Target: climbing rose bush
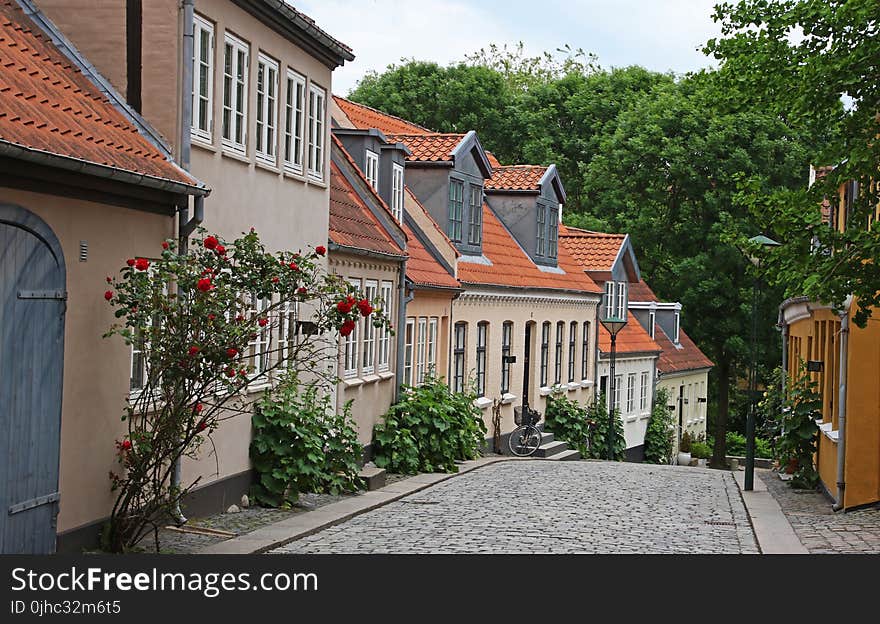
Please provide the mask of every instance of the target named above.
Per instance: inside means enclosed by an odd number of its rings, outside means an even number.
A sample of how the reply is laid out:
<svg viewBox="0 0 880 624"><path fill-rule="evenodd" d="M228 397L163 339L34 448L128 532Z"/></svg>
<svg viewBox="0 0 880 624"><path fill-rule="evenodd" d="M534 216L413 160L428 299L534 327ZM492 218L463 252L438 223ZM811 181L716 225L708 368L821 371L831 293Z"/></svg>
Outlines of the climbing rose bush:
<svg viewBox="0 0 880 624"><path fill-rule="evenodd" d="M179 503L199 481L173 486L174 464L182 457L195 458L224 420L253 411L251 389L273 381L282 373L297 372L302 377L333 384L338 354L338 335L348 335L360 321L391 331L389 321L376 301L370 302L344 279L325 271L321 258L326 248L268 253L254 230L231 242L201 230L184 253L172 239L157 244L158 259L136 257L126 260L117 277L107 277L106 301L114 308L117 320L104 337L118 336L133 348L133 386L122 419L128 423L128 433L114 444L119 466L109 476L116 499L103 537L104 547L117 553L129 550L152 532L158 544L158 528L174 516Z"/></svg>

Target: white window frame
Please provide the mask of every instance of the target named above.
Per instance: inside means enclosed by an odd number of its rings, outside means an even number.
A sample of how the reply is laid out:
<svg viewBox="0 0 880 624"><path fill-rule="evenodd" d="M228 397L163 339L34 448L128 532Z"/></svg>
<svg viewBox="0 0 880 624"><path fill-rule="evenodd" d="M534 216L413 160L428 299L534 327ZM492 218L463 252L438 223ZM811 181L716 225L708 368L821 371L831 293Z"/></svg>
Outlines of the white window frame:
<svg viewBox="0 0 880 624"><path fill-rule="evenodd" d="M223 98L223 115L229 114L228 136L226 136L227 127L221 124L221 142L223 147L238 154L245 154L247 149L247 140L248 120L247 115L249 91L249 77L250 49L249 44L226 31L224 35ZM231 65L231 74L227 72L227 63L226 56L231 47L232 56ZM244 55L243 62L243 71L240 79L238 74L240 53ZM241 141L236 140L240 132ZM242 97L239 103L239 91ZM227 92L229 102L227 106Z"/></svg>
<svg viewBox="0 0 880 624"><path fill-rule="evenodd" d="M449 182L448 211L449 230L448 234L451 241L458 243L462 243L463 237L464 189L465 183L461 180L452 177Z"/></svg>
<svg viewBox="0 0 880 624"><path fill-rule="evenodd" d="M414 360L413 362L414 349L415 317L408 317L406 321L404 344L404 375L403 384L413 386L413 380Z"/></svg>
<svg viewBox="0 0 880 624"><path fill-rule="evenodd" d="M399 223L403 223L403 214L405 197L404 196L405 191L404 176L404 167L394 162L392 165L392 206L391 204L392 213Z"/></svg>
<svg viewBox="0 0 880 624"><path fill-rule="evenodd" d="M617 318L623 319L627 318L626 301L626 296L627 282L616 282L616 308Z"/></svg>
<svg viewBox="0 0 880 624"><path fill-rule="evenodd" d="M674 315L674 341L677 345L680 341L680 314L677 310Z"/></svg>
<svg viewBox="0 0 880 624"><path fill-rule="evenodd" d="M248 343L247 359L248 363L253 369L249 378L256 378L270 367L269 359L271 352L271 328L267 327L257 327L254 334L255 338ZM255 320L260 317L271 304L270 298L258 298L253 294L249 294L247 298L248 306L248 314L251 320Z"/></svg>
<svg viewBox="0 0 880 624"><path fill-rule="evenodd" d="M282 361L286 358L290 358L290 349L294 348L298 345L299 335L298 331L299 309L299 301L286 301L279 311L278 334L278 360Z"/></svg>
<svg viewBox="0 0 880 624"><path fill-rule="evenodd" d="M278 132L278 98L279 76L279 63L261 52L258 54L256 91L256 130L255 153L257 160L268 164L275 165L277 160Z"/></svg>
<svg viewBox="0 0 880 624"><path fill-rule="evenodd" d="M286 87L284 151L283 160L285 169L300 176L303 172L304 126L305 122L306 88L306 78L288 67L286 75Z"/></svg>
<svg viewBox="0 0 880 624"><path fill-rule="evenodd" d="M129 393L131 397L139 396L143 391L144 387L142 383L140 387L136 388L131 388L131 383L135 366L135 354L144 354L150 344L150 341L145 337L141 343L145 349L137 349L135 342L132 343L130 351L130 372ZM139 368L142 375L142 382L146 381L149 375L148 364L146 358L142 358L141 366ZM153 323L153 318L148 319L144 334L146 337L152 327ZM163 295L168 296L168 287L167 283L163 285L162 291ZM151 277L155 274L153 265L147 271Z"/></svg>
<svg viewBox="0 0 880 624"><path fill-rule="evenodd" d="M378 339L378 356L377 369L380 371L387 371L390 369L391 337L390 331L383 326L377 331ZM386 318L393 319L393 282L384 280L381 284L381 305Z"/></svg>
<svg viewBox="0 0 880 624"><path fill-rule="evenodd" d="M317 181L324 181L325 171L325 141L327 108L326 103L326 90L311 83L309 89L309 103L308 122L309 126L308 141L308 176Z"/></svg>
<svg viewBox="0 0 880 624"><path fill-rule="evenodd" d="M453 336L454 345L453 354L453 392L462 392L465 390L466 378L467 354L466 350L467 346L468 323L464 322L458 322L454 325Z"/></svg>
<svg viewBox="0 0 880 624"><path fill-rule="evenodd" d="M478 185L470 184L468 196L468 233L467 242L469 245L480 246L482 243L482 209L483 187Z"/></svg>
<svg viewBox="0 0 880 624"><path fill-rule="evenodd" d="M641 375L640 403L640 410L645 411L648 406L648 382L649 372L642 372Z"/></svg>
<svg viewBox="0 0 880 624"><path fill-rule="evenodd" d="M416 385L422 385L425 379L426 365L427 317L419 317L417 324L416 353L415 361L416 363L416 377L415 381Z"/></svg>
<svg viewBox="0 0 880 624"><path fill-rule="evenodd" d="M627 390L626 413L631 414L635 408L635 391L636 373L629 373L627 380Z"/></svg>
<svg viewBox="0 0 880 624"><path fill-rule="evenodd" d="M211 143L213 139L213 106L214 102L213 85L213 75L215 67L214 58L214 26L211 22L196 14L193 18L193 38L194 44L193 48L192 71L193 79L191 99L192 103L191 135L197 139ZM206 103L206 118L202 128L199 117L200 104L203 99ZM208 44L207 57L203 57L201 43L204 32L208 35ZM206 86L201 81L201 67L206 66ZM205 92L202 96L202 87L205 87Z"/></svg>
<svg viewBox="0 0 880 624"><path fill-rule="evenodd" d="M616 301L615 296L615 282L609 280L605 284L605 317L609 318L613 317L613 310L615 310Z"/></svg>
<svg viewBox="0 0 880 624"><path fill-rule="evenodd" d="M621 401L621 397L622 375L615 375L614 382L615 385L612 403L612 409L617 408L620 412Z"/></svg>
<svg viewBox="0 0 880 624"><path fill-rule="evenodd" d="M546 253L546 207L540 204L539 203L537 211L537 221L536 256L544 257Z"/></svg>
<svg viewBox="0 0 880 624"><path fill-rule="evenodd" d="M371 150L367 149L365 151L365 177L367 181L374 190L378 190L379 174L379 155Z"/></svg>
<svg viewBox="0 0 880 624"><path fill-rule="evenodd" d="M360 323L355 323L353 330L348 336L343 337L344 341L343 358L343 378L352 378L357 377L358 372L359 354L358 343L359 327ZM360 279L350 279L349 282L359 292L361 285Z"/></svg>
<svg viewBox="0 0 880 624"><path fill-rule="evenodd" d="M428 321L427 350L426 361L426 373L432 376L436 376L437 366L436 356L437 354L437 344L439 319L436 317L431 317Z"/></svg>
<svg viewBox="0 0 880 624"><path fill-rule="evenodd" d="M376 361L376 329L373 324L373 319L370 316L362 318L363 330L363 338L361 346L361 352L362 356L361 361L363 374L371 374L375 371ZM376 299L378 288L378 282L374 280L365 280L364 285L364 294L366 299L372 303Z"/></svg>

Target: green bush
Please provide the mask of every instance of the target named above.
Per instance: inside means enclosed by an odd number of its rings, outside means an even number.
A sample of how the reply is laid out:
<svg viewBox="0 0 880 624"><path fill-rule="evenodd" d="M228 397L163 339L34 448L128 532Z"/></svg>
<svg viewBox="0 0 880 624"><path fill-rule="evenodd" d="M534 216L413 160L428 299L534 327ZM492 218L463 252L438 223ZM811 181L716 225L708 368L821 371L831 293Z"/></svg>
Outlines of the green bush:
<svg viewBox="0 0 880 624"><path fill-rule="evenodd" d="M477 397L473 391L462 393L452 393L447 385L437 378L429 375L419 387L405 387L405 394L400 402L392 406L385 415L382 423L375 425L373 435L376 465L396 473L411 474L422 472L457 472L456 460L475 459L484 443L487 429L480 410L472 404Z"/></svg>
<svg viewBox="0 0 880 624"><path fill-rule="evenodd" d="M667 407L668 399L668 390L664 388L659 388L656 393L652 410L645 436L645 463L669 464L673 448L674 415Z"/></svg>
<svg viewBox="0 0 880 624"><path fill-rule="evenodd" d="M736 432L727 432L726 437L726 451L727 455L744 457L746 453L746 437ZM774 454L772 450L772 442L765 438L756 435L755 440L755 458L773 458ZM714 439L708 438L706 442L709 447L714 449Z"/></svg>
<svg viewBox="0 0 880 624"><path fill-rule="evenodd" d="M785 466L791 460L797 460L797 467L790 483L795 488L814 488L818 481L818 474L813 464L813 458L817 448L818 426L815 419L821 415L821 397L817 390L817 385L801 361L798 377L791 384L781 415L781 433L776 446L780 463Z"/></svg>
<svg viewBox="0 0 880 624"><path fill-rule="evenodd" d="M712 449L709 445L704 442L696 441L691 444L691 449L690 453L693 458L702 459L707 459L711 458L712 454Z"/></svg>
<svg viewBox="0 0 880 624"><path fill-rule="evenodd" d="M590 439L590 444L587 455L590 459L610 459L621 462L624 458L626 446L623 430L623 424L618 410L614 409L614 427L611 433L613 437L612 446L612 457L608 458L609 415L603 396L593 403L587 408L587 420L595 422Z"/></svg>
<svg viewBox="0 0 880 624"><path fill-rule="evenodd" d="M588 410L575 401L570 400L563 396L556 397L550 396L548 402L545 417L545 428L555 434L557 438L566 442L573 448L579 451L582 457L587 457L591 432L590 420L588 416Z"/></svg>
<svg viewBox="0 0 880 624"><path fill-rule="evenodd" d="M253 434L249 452L258 478L251 491L255 501L263 505L277 507L296 501L302 492L335 493L358 491L363 485L358 475L363 449L358 442L356 429L350 414L350 402L345 405L342 413L335 413L330 396L319 384L301 384L295 373L290 373L274 388L267 391L257 404L252 420Z"/></svg>

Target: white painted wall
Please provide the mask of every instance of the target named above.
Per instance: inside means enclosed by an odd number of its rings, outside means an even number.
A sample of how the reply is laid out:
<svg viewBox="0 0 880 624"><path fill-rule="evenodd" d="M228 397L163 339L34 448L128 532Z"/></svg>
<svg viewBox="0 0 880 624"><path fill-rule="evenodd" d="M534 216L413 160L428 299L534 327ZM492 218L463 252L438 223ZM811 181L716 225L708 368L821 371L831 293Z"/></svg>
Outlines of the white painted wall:
<svg viewBox="0 0 880 624"><path fill-rule="evenodd" d="M615 362L615 375L620 377L622 382L619 396L620 400L618 404L623 424L626 448L633 448L643 444L649 418L654 395L655 368L657 357L633 356L617 354ZM597 384L597 392L601 385L602 376L608 376L610 372L610 362L608 357L603 356L598 365ZM628 409L627 400L627 388L630 375L634 375L635 386L632 409ZM647 374L647 394L643 408L640 394L642 374ZM610 379L607 385L610 392Z"/></svg>

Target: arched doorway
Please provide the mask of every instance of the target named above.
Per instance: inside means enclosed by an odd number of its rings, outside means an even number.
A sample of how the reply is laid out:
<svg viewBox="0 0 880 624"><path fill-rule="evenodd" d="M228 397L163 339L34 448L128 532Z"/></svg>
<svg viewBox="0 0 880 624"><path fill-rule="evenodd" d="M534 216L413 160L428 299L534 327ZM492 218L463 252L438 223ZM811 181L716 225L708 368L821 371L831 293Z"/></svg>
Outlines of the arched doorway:
<svg viewBox="0 0 880 624"><path fill-rule="evenodd" d="M66 305L66 270L61 246L51 229L42 219L21 207L0 203L0 398L0 519L0 553L40 554L54 552L59 494L58 489L65 311Z"/></svg>

